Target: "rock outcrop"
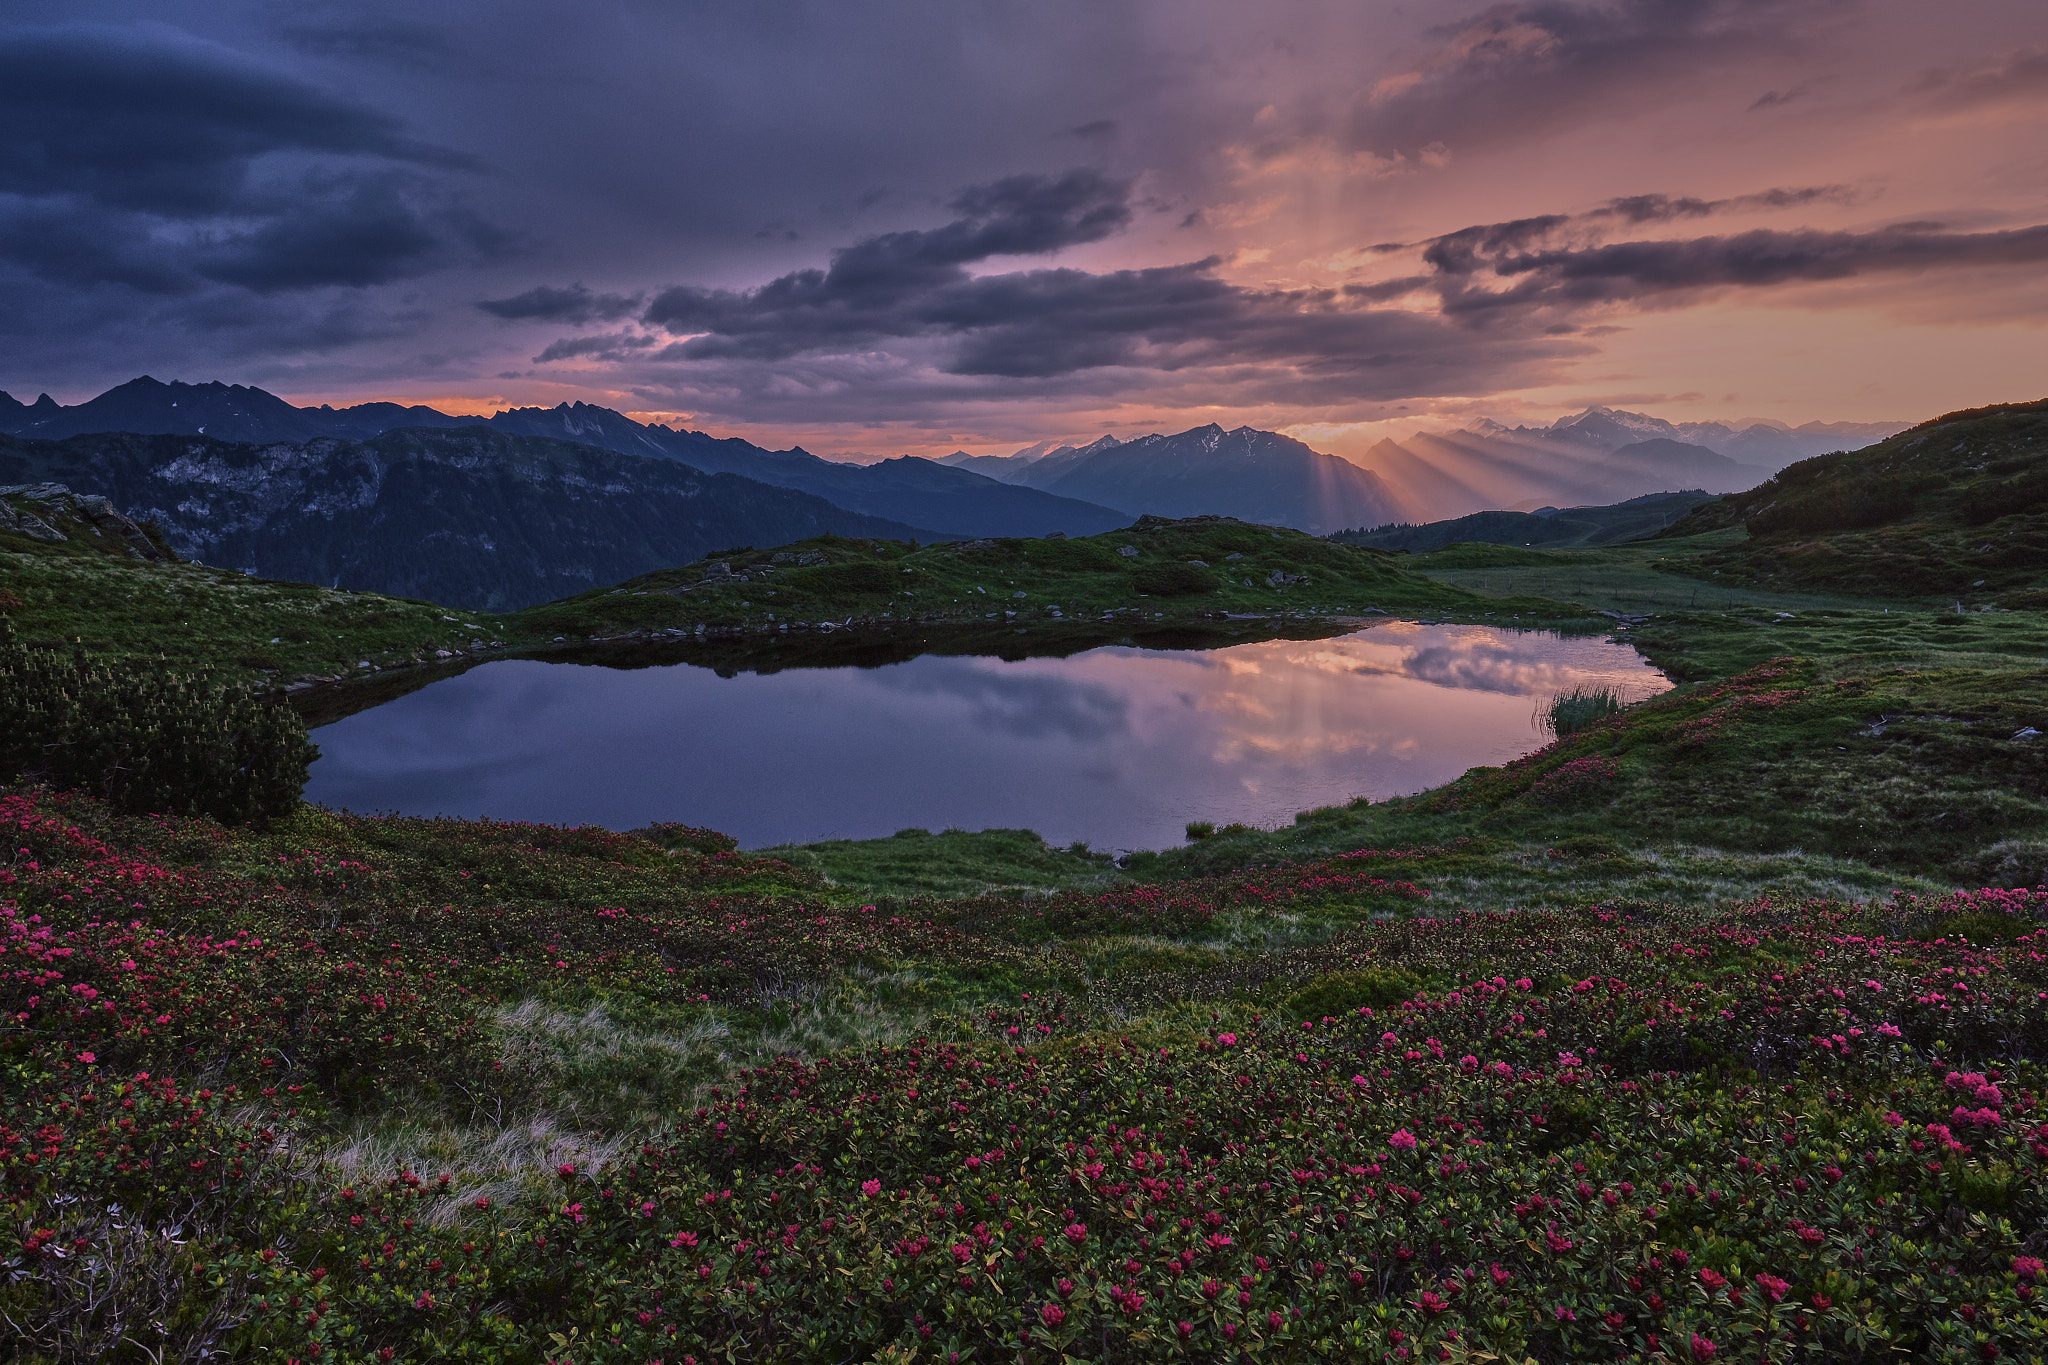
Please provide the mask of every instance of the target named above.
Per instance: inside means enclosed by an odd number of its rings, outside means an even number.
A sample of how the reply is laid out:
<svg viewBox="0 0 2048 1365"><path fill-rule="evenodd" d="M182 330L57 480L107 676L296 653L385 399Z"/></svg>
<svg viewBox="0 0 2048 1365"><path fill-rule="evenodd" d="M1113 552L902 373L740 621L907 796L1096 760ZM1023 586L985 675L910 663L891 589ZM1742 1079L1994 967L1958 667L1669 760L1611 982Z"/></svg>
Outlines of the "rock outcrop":
<svg viewBox="0 0 2048 1365"><path fill-rule="evenodd" d="M156 541L145 528L116 508L111 499L99 494L78 494L61 482L0 486L0 530L13 531L47 543L61 543L73 538L62 528L69 526L72 534L95 537L108 545L117 545L131 557L147 561L173 562L177 557Z"/></svg>

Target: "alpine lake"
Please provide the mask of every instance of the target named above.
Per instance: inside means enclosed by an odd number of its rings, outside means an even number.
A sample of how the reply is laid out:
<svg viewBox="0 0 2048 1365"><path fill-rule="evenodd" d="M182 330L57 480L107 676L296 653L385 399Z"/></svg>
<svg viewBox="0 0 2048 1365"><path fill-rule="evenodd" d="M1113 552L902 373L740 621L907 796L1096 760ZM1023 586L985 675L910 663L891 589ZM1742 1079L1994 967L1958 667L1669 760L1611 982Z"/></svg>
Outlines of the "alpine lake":
<svg viewBox="0 0 2048 1365"><path fill-rule="evenodd" d="M1084 841L1099 851L1157 849L1180 844L1190 821L1274 827L1311 808L1411 794L1542 747L1546 704L1563 690L1605 687L1634 702L1671 686L1630 646L1602 636L1378 619L1291 627L1280 639L1262 622L1255 639L1221 628L1026 636L1000 631L832 635L591 650L484 662L318 725L308 799L335 809L634 828L670 821L722 830L746 848L890 834L905 828L1029 828L1057 846Z"/></svg>

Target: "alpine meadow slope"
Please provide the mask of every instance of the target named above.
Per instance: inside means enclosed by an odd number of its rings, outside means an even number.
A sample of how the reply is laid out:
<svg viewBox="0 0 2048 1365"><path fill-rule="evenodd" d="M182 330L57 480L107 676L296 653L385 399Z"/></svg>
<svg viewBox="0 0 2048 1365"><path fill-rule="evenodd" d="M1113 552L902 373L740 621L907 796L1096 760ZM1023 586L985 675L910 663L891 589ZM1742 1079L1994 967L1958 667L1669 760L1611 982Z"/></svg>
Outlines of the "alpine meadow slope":
<svg viewBox="0 0 2048 1365"><path fill-rule="evenodd" d="M1789 466L1758 488L1697 510L1665 534L1676 536L1739 523L1745 539L1700 561L1703 571L1764 585L1796 588L1818 585L1875 597L1951 595L1959 605L1991 601L2039 609L2048 603L2048 400L1953 412L1862 450L1821 456Z"/></svg>

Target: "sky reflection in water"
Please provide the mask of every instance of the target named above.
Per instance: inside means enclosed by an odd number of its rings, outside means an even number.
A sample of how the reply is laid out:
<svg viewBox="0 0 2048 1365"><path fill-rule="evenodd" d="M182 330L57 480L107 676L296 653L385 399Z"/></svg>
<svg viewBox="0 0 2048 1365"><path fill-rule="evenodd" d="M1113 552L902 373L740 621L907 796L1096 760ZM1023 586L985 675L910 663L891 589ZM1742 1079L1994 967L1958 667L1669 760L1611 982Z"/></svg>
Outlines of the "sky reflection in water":
<svg viewBox="0 0 2048 1365"><path fill-rule="evenodd" d="M1299 811L1364 795L1379 799L1433 787L1477 764L1497 764L1539 746L1538 702L1571 685L1607 684L1634 700L1670 685L1625 644L1485 627L1386 622L1341 638L1269 641L1185 652L1107 646L1059 660L926 656L878 668L799 669L726 678L692 664L629 670L514 660L488 664L315 731L321 750L306 795L327 807L632 827L668 820L721 829L749 847L833 837L877 837L905 827L1031 827L1058 845L1082 839L1099 848L1158 848L1180 843L1187 822L1285 824Z"/></svg>

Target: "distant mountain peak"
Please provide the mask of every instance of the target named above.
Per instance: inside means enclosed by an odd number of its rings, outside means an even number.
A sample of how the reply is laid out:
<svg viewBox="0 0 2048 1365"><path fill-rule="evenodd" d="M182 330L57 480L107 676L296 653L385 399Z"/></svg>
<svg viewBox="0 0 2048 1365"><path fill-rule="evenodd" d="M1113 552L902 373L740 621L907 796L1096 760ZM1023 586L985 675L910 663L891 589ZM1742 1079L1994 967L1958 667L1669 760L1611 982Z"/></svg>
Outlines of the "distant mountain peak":
<svg viewBox="0 0 2048 1365"><path fill-rule="evenodd" d="M1290 526L1320 535L1350 526L1378 524L1399 512L1398 501L1375 473L1280 434L1246 426L1227 432L1217 422L1170 434L1155 432L1120 441L1108 436L1081 448L1064 447L1020 469L1005 470L1000 477L1058 494L1142 514L1167 516L1228 515L1254 522Z"/></svg>

